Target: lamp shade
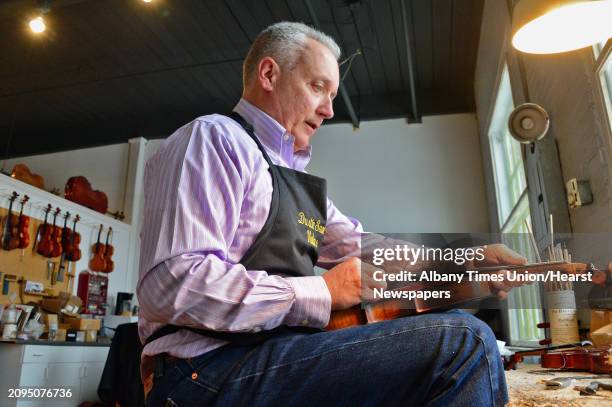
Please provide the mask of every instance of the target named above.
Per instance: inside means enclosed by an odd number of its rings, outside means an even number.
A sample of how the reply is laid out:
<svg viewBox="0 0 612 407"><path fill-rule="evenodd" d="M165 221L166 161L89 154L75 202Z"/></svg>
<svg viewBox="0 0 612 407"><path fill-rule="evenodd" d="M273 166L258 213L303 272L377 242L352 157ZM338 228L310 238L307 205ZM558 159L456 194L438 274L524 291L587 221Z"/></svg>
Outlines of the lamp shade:
<svg viewBox="0 0 612 407"><path fill-rule="evenodd" d="M520 0L513 10L512 23L512 44L519 51L535 54L551 54L574 50L589 46L606 40L612 36L612 0L577 0Z"/></svg>

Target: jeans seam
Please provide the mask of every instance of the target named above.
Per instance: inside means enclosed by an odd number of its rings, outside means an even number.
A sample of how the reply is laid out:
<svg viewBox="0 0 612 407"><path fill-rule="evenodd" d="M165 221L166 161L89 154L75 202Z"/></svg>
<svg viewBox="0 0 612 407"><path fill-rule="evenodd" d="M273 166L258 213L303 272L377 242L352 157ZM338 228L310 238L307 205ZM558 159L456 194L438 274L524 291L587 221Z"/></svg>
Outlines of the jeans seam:
<svg viewBox="0 0 612 407"><path fill-rule="evenodd" d="M491 394L494 401L494 407L498 404L495 396L496 392L494 391L495 385L494 387L493 379L491 371L491 361L488 354L486 346L485 341L481 336L470 327L464 326L457 326L460 327L465 328L470 331L479 342L483 352L485 358L487 362L486 366L488 375Z"/></svg>
<svg viewBox="0 0 612 407"><path fill-rule="evenodd" d="M234 383L253 377L259 376L267 372L297 363L303 362L308 360L326 355L343 350L353 345L371 342L377 340L411 332L435 328L463 328L468 330L477 337L481 343L485 343L482 339L471 327L463 325L438 324L440 325L431 325L429 326L403 330L391 333L373 338L347 343L339 347L320 353L286 363L269 367L262 371L228 380L228 383ZM492 384L492 380L489 368L489 376ZM489 365L488 356L487 358L487 364Z"/></svg>

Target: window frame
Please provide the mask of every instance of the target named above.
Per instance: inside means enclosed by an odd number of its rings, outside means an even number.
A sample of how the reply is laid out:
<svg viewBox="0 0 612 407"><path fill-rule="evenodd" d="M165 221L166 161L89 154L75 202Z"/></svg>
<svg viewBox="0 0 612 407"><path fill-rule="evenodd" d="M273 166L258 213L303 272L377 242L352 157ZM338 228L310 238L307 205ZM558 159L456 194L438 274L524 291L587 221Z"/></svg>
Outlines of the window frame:
<svg viewBox="0 0 612 407"><path fill-rule="evenodd" d="M500 98L500 92L509 90L513 108L515 107L510 70L510 65L507 58L504 57L499 74L495 93L492 99L493 103L490 110L486 134L488 149L488 154L493 172L492 176L493 192L495 204L493 209L496 216L499 233L503 235L516 221L515 216L527 205L530 212L528 197L530 192L527 182L527 177L522 146L518 146L521 157L521 165L509 171L511 164L502 157L498 157L500 151L495 143L504 144L515 140L506 140L509 135L507 130L501 132L496 126L496 120L501 119L497 111ZM513 334L524 333L519 326L524 325L525 317L530 314L535 323L545 321L541 306L542 298L539 288L534 290L524 291L514 290L509 297L508 303L503 304L502 313L502 322L505 336L509 345L527 347L539 346L539 341L544 336L525 338L513 338ZM523 180L526 184L521 192L515 197L515 201L509 210L505 210L506 203L502 203L501 188L512 188L514 179L521 176L517 171L523 171ZM532 306L521 312L515 312L514 304L518 301L525 301ZM509 185L499 185L499 176L506 177ZM532 335L537 335L537 329L534 325L532 329ZM504 167L503 175L499 174L500 164ZM529 213L527 219L531 224L531 214ZM507 77L508 82L507 87L503 82ZM504 150L504 154L509 152L508 148ZM499 140L495 140L496 137L503 137ZM502 163L497 162L502 159Z"/></svg>

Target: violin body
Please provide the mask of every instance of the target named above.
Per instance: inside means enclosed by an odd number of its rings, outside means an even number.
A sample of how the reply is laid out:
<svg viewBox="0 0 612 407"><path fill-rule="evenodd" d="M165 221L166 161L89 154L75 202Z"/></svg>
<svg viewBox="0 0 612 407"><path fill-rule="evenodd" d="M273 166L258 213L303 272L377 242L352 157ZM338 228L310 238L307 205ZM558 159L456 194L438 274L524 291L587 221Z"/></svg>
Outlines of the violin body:
<svg viewBox="0 0 612 407"><path fill-rule="evenodd" d="M81 176L71 177L67 182L65 189L65 198L101 213L106 214L108 207L108 200L106 195L104 192L92 189L91 185L85 177Z"/></svg>
<svg viewBox="0 0 612 407"><path fill-rule="evenodd" d="M109 228L107 235L105 247L104 256L105 266L103 271L106 273L110 273L115 270L114 269L114 263L112 259L112 255L114 254L114 247L110 244L109 240L112 233L112 228Z"/></svg>
<svg viewBox="0 0 612 407"><path fill-rule="evenodd" d="M80 233L76 232L76 225L80 218L78 214L75 218L72 230L68 229L70 232L66 242L64 246L64 250L66 258L70 261L76 261L80 260L81 256L81 251L78 245L79 245L81 238Z"/></svg>
<svg viewBox="0 0 612 407"><path fill-rule="evenodd" d="M95 243L92 248L93 256L90 261L89 266L90 270L94 271L103 272L106 267L106 263L104 257L105 248L103 243Z"/></svg>
<svg viewBox="0 0 612 407"><path fill-rule="evenodd" d="M62 228L54 225L50 240L51 242L51 248L50 252L49 257L54 258L60 256L62 252L62 248L61 239Z"/></svg>
<svg viewBox="0 0 612 407"><path fill-rule="evenodd" d="M11 195L8 211L6 216L4 220L2 242L2 248L5 250L12 250L18 248L19 244L19 230L18 223L19 217L13 214L12 211L14 201L16 200L18 196L17 192L13 192L12 197Z"/></svg>
<svg viewBox="0 0 612 407"><path fill-rule="evenodd" d="M43 256L48 257L51 251L51 240L50 242L52 228L48 221L48 216L52 208L50 203L45 210L45 216L44 223L39 226L37 233L37 242L35 246L35 249L37 253Z"/></svg>
<svg viewBox="0 0 612 407"><path fill-rule="evenodd" d="M111 245L107 245L107 246L105 250L105 255L104 257L105 261L105 265L104 272L106 273L110 273L115 270L114 269L114 261L112 260L112 256L114 253L114 247Z"/></svg>
<svg viewBox="0 0 612 407"><path fill-rule="evenodd" d="M26 194L21 202L21 206L18 223L18 237L19 239L18 248L23 249L29 246L30 240L29 232L29 228L30 218L23 214L24 204L30 199Z"/></svg>
<svg viewBox="0 0 612 407"><path fill-rule="evenodd" d="M104 258L105 248L105 244L100 242L101 233L104 225L100 225L97 242L92 246L92 251L93 255L89 262L89 266L90 270L94 271L103 272L106 267L106 263Z"/></svg>
<svg viewBox="0 0 612 407"><path fill-rule="evenodd" d="M18 248L24 249L28 247L30 243L29 226L29 217L25 215L21 215L20 217L19 238L20 242Z"/></svg>
<svg viewBox="0 0 612 407"><path fill-rule="evenodd" d="M38 174L32 173L28 167L24 164L16 164L11 173L11 177L41 189L44 189L44 178Z"/></svg>
<svg viewBox="0 0 612 407"><path fill-rule="evenodd" d="M454 308L467 302L483 299L494 295L491 290L488 281L465 281L461 283L452 282L412 283L393 290L403 292L437 290L450 292L450 298L409 299L386 299L363 306L357 305L348 309L332 312L329 323L325 329L333 330L398 318L428 312ZM493 272L508 268L518 272L543 273L552 268L557 269L569 274L580 274L591 270L589 265L582 263L571 263L560 262L545 264L536 264L521 266L510 266L479 268L480 272ZM597 281L594 276L593 281Z"/></svg>
<svg viewBox="0 0 612 407"><path fill-rule="evenodd" d="M612 346L596 347L574 348L566 350L549 351L541 355L541 364L543 368L584 371L598 374L601 373L608 374L612 373Z"/></svg>

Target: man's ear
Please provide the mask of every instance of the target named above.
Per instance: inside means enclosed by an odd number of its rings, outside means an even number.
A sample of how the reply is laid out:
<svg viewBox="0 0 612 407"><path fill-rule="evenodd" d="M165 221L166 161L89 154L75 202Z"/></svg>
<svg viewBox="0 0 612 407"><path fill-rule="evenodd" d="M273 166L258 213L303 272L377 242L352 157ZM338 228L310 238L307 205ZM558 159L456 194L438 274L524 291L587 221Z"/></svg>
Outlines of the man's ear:
<svg viewBox="0 0 612 407"><path fill-rule="evenodd" d="M277 82L278 82L280 74L280 67L273 58L269 57L265 57L260 60L258 67L258 80L262 88L266 91L273 91Z"/></svg>

